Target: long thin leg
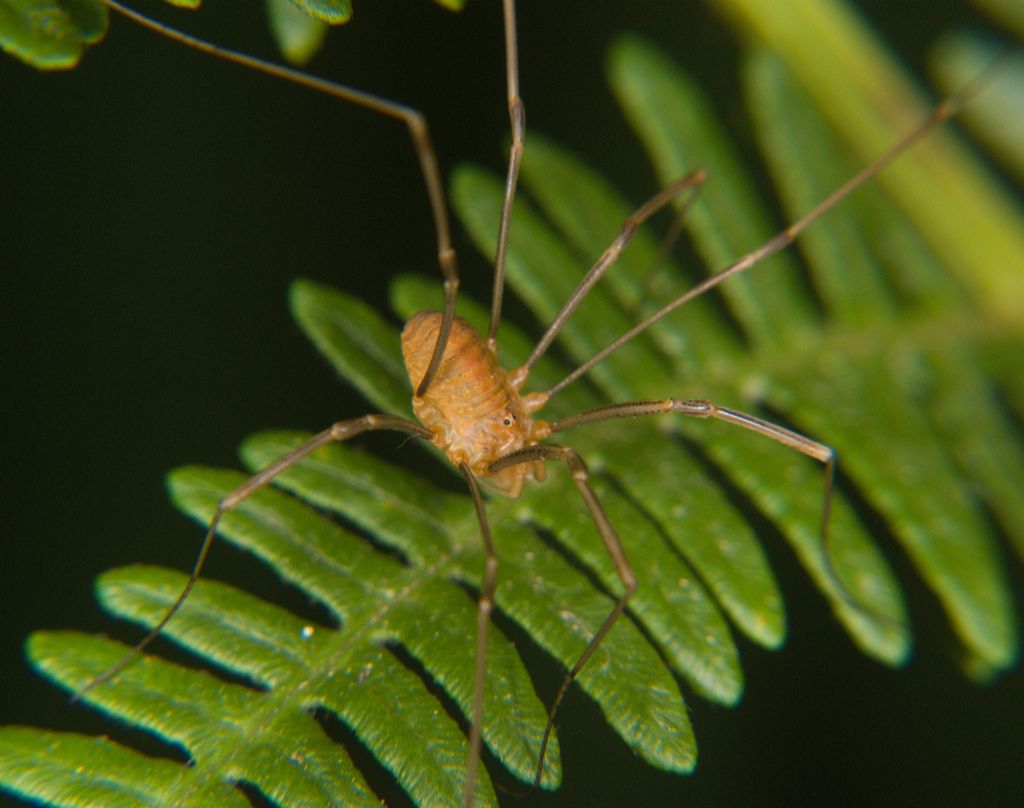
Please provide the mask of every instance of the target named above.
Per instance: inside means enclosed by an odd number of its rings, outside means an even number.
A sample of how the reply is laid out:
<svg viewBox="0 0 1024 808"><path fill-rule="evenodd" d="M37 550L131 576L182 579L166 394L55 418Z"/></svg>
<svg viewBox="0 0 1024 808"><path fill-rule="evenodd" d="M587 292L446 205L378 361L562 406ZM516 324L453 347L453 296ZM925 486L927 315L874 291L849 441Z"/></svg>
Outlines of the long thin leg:
<svg viewBox="0 0 1024 808"><path fill-rule="evenodd" d="M691 192L677 215L681 215L696 197L696 193L708 177L704 170L695 170L680 178L657 193L630 215L622 225L617 236L583 277L555 316L524 365L515 370L513 378L516 384L522 384L532 368L552 343L568 319L578 307L590 290L601 278L607 269L616 261L644 222L684 192ZM549 390L549 395L553 395L563 384Z"/></svg>
<svg viewBox="0 0 1024 808"><path fill-rule="evenodd" d="M590 358L547 392L548 396L552 396L582 376L613 352L689 301L702 295L722 282L749 269L764 259L782 250L794 242L798 235L833 208L847 196L866 183L933 130L957 114L985 85L989 71L995 70L1011 51L991 64L969 84L934 107L929 116L869 165L861 169L806 213L779 232L771 239L707 278L645 319Z"/></svg>
<svg viewBox="0 0 1024 808"><path fill-rule="evenodd" d="M567 673L551 705L542 741L538 763L534 779L534 787L539 786L547 747L554 724L555 715L568 688L615 624L637 587L636 577L627 559L619 538L607 517L590 484L587 468L580 456L570 447L547 444L541 444L525 448L506 455L489 465L488 471L496 472L514 465L542 460L566 462L578 491L588 510L623 585L623 593L614 606L577 661Z"/></svg>
<svg viewBox="0 0 1024 808"><path fill-rule="evenodd" d="M503 0L506 60L507 97L512 139L510 147L508 167L496 250L493 285L491 320L486 341L493 352L497 352L496 334L500 322L504 284L505 265L511 212L517 186L525 138L525 109L519 93L519 81L517 31L514 0Z"/></svg>
<svg viewBox="0 0 1024 808"><path fill-rule="evenodd" d="M220 500L210 521L192 572L181 592L155 627L122 658L75 693L71 702L76 702L89 691L108 681L134 660L159 634L183 604L200 576L222 516L284 472L318 449L330 443L345 441L369 431L389 430L403 432L427 440L432 439L432 433L422 425L402 417L383 414L370 414L362 417L338 422L267 466Z"/></svg>
<svg viewBox="0 0 1024 808"><path fill-rule="evenodd" d="M424 395L440 364L455 315L455 305L459 285L456 254L452 245L451 232L444 188L426 120L418 110L377 96L208 42L151 19L122 5L116 0L102 0L108 7L140 25L196 50L329 95L404 122L410 134L426 187L435 227L439 264L444 281L444 299L443 320L429 365L417 388L417 395Z"/></svg>
<svg viewBox="0 0 1024 808"><path fill-rule="evenodd" d="M847 605L872 619L903 629L903 625L889 616L882 614L860 602L845 584L834 567L831 559L829 526L837 456L832 448L784 427L736 410L718 406L706 400L665 400L628 402L610 405L574 415L551 424L552 434L586 424L619 418L674 413L700 418L720 420L760 434L816 460L823 464L824 489L819 529L819 549L826 574L834 583L840 596Z"/></svg>
<svg viewBox="0 0 1024 808"><path fill-rule="evenodd" d="M485 562L483 582L479 596L473 695L466 779L464 789L463 803L466 808L471 808L474 803L477 775L480 759L484 700L487 662L486 658L487 636L494 599L499 561L495 550L482 496L476 479L466 464L459 464L465 478L474 502L485 553Z"/></svg>

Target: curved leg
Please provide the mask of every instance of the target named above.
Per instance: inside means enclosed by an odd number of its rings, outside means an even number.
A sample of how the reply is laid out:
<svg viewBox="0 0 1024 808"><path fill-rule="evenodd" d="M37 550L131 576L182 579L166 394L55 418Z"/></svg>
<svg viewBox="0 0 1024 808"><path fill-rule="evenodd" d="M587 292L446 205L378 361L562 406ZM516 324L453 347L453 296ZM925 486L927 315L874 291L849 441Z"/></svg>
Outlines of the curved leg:
<svg viewBox="0 0 1024 808"><path fill-rule="evenodd" d="M519 91L518 47L514 0L503 0L507 88L507 99L512 137L496 250L493 285L491 319L486 341L493 352L497 352L496 334L500 321L503 295L505 263L512 206L516 191L525 138L525 110Z"/></svg>
<svg viewBox="0 0 1024 808"><path fill-rule="evenodd" d="M705 400L666 400L626 402L607 406L574 415L551 424L552 433L591 423L619 418L674 413L700 418L710 418L733 424L771 439L818 461L823 464L824 488L819 530L819 544L822 561L826 574L834 583L841 599L850 607L874 620L903 629L902 623L861 603L847 587L833 566L829 544L829 526L837 455L831 447L806 437L794 431L743 412L719 406Z"/></svg>
<svg viewBox="0 0 1024 808"><path fill-rule="evenodd" d="M459 286L456 254L452 245L451 230L443 182L426 120L418 110L356 89L208 42L151 19L112 0L102 0L108 7L140 25L187 46L219 58L363 107L405 123L410 135L426 188L435 228L439 264L444 281L444 315L432 357L423 379L418 383L417 396L425 393L441 361L455 315L455 303Z"/></svg>
<svg viewBox="0 0 1024 808"><path fill-rule="evenodd" d="M222 516L284 472L318 449L330 443L346 441L368 431L390 430L403 432L429 441L433 434L421 425L403 417L381 414L371 414L362 417L338 422L314 436L310 440L274 461L220 500L210 521L192 572L181 593L154 628L121 659L74 694L71 702L76 702L90 690L108 681L134 660L159 634L183 604L199 577L205 562Z"/></svg>
<svg viewBox="0 0 1024 808"><path fill-rule="evenodd" d="M529 372L554 340L566 322L607 269L615 263L642 224L681 194L690 192L677 216L681 216L695 199L697 193L707 178L706 171L699 169L687 174L661 190L633 212L622 225L617 236L585 274L551 322L525 363L515 371L515 376L521 385ZM564 380L546 392L551 396L594 366L595 361L588 361Z"/></svg>
<svg viewBox="0 0 1024 808"><path fill-rule="evenodd" d="M486 678L486 657L487 635L494 599L499 561L494 549L489 525L482 496L476 479L466 464L460 464L459 468L463 474L472 496L479 524L485 552L485 563L483 580L478 602L478 610L473 695L466 780L464 787L463 805L471 808L475 800L475 789L480 758L484 697Z"/></svg>
<svg viewBox="0 0 1024 808"><path fill-rule="evenodd" d="M552 703L542 740L540 754L533 785L535 789L540 783L546 751L557 710L569 686L615 624L637 587L637 580L624 552L619 538L607 517L589 482L588 470L577 452L569 447L546 444L540 444L513 452L490 464L487 471L496 472L514 465L544 460L564 461L568 466L575 484L596 526L623 586L624 591L577 661L567 673Z"/></svg>
<svg viewBox="0 0 1024 808"><path fill-rule="evenodd" d="M985 86L987 71L996 69L1002 59L998 59L969 84L934 107L929 116L884 152L872 163L862 168L808 211L764 243L708 277L646 318L602 349L547 392L550 397L579 378L613 352L689 301L699 297L722 282L751 268L764 259L784 249L795 241L800 234L854 191L866 183L936 128L956 115ZM535 360L532 356L528 364L532 365Z"/></svg>

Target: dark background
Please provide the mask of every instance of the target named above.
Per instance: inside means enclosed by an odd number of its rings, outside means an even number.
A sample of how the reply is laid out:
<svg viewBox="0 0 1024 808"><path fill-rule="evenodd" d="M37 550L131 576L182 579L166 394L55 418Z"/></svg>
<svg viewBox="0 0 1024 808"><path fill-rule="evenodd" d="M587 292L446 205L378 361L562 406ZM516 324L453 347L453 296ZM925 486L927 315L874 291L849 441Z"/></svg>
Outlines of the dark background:
<svg viewBox="0 0 1024 808"><path fill-rule="evenodd" d="M113 729L31 673L23 659L23 640L33 629L72 627L137 637L99 614L90 583L101 570L135 561L189 567L201 535L166 502L161 481L167 469L188 462L237 466L233 447L252 430L275 426L313 429L366 409L309 348L286 312L286 286L298 275L334 283L386 309L386 278L400 271L436 273L435 244L425 197L405 128L392 121L196 54L116 18L108 40L71 73L40 75L5 57L0 62L0 212L3 524L0 723L24 723L97 733ZM906 671L889 671L861 657L832 621L789 554L773 556L791 613L790 641L775 655L740 641L749 688L735 711L688 700L701 747L699 769L690 779L664 775L637 763L582 696L571 694L560 717L567 785L558 797L567 804L844 804L1001 805L1022 794L1024 691L1019 670L985 688L966 683L950 632L927 606L914 658ZM742 146L750 145L749 125L738 101L736 38L703 4L676 3L527 2L520 11L522 83L529 125L571 144L639 202L658 187L605 88L602 57L616 32L635 30L659 42L699 77ZM506 124L499 4L476 0L459 16L426 2L362 2L350 26L333 32L313 71L419 107L430 120L444 174L463 159L503 168ZM952 3L891 4L881 0L861 5L911 66L921 68L926 45L955 22L977 22L968 9ZM232 1L190 15L147 3L163 19L243 50L274 54L257 5ZM216 548L209 573L282 598L270 575L231 550ZM456 233L466 289L484 300L489 282L487 263ZM919 583L908 579L912 600L928 601Z"/></svg>

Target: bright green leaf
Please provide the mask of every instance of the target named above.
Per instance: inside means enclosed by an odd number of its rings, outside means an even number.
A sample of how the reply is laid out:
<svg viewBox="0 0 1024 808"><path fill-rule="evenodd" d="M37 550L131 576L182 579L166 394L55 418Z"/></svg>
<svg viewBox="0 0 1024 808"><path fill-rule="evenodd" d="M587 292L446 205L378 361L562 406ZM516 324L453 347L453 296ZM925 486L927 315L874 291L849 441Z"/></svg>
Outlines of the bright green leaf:
<svg viewBox="0 0 1024 808"><path fill-rule="evenodd" d="M56 806L106 806L116 808L158 803L169 790L179 787L186 796L179 805L199 807L214 804L225 806L246 806L250 804L243 795L227 784L207 781L192 768L169 760L147 757L107 739L24 727L7 726L0 729L0 779L17 795Z"/></svg>
<svg viewBox="0 0 1024 808"><path fill-rule="evenodd" d="M788 448L725 424L685 423L676 415L582 427L564 436L589 464L592 484L641 583L626 613L580 673L577 684L636 755L669 772L691 771L697 749L678 681L710 701L731 706L742 696L743 674L734 632L772 649L786 639L783 599L756 526L769 522L784 537L858 647L889 665L903 664L911 648L901 586L877 544L892 539L941 603L973 676L994 675L1015 663L1019 631L990 516L1024 557L1024 510L1015 487L1024 475L1024 451L1009 406L1024 406L1019 356L1021 297L991 300L1006 278L986 277L975 295L962 295L963 276L926 231L935 223L906 221L877 188L868 187L809 230L795 252L777 257L723 287L724 308L709 297L668 318L556 397L547 408L556 417L620 399L706 397L795 427L837 448L841 478L832 511L829 566L819 544L822 468ZM215 673L146 655L85 696L90 705L183 751L190 764L147 757L112 741L13 727L0 730L0 783L12 793L60 804L241 803L241 781L275 804L378 804L352 750L328 734L317 718L340 722L417 804L454 805L461 797L474 676L473 655L483 556L471 500L440 483L460 480L447 463L417 474L399 465L411 456L432 464L407 437L378 438L387 461L345 444L320 449L226 515L219 531L327 611L317 623L232 586L202 579L163 633ZM657 262L656 237L645 229L568 323L555 349L534 368L530 389L546 389L646 314L782 228L768 218L700 91L653 47L631 38L614 46L610 69L613 87L664 183L701 164L712 171L686 221L689 238L708 265L699 271ZM487 508L501 564L495 602L502 621L567 669L609 613L623 586L564 467L552 466L548 479L516 500L488 497ZM509 282L539 322L547 322L635 205L569 151L531 131L508 259ZM862 164L836 138L778 60L756 52L745 71L752 117L788 219L800 216ZM301 280L291 289L292 312L313 343L376 410L408 415L410 394L394 322L344 293ZM516 647L493 623L489 634L483 741L498 764L523 781L532 777L547 716ZM149 566L105 572L96 588L105 610L146 627L155 626L185 584L185 575ZM119 643L69 631L33 635L28 654L39 670L68 690L80 688L128 650ZM466 167L453 180L452 202L485 256L492 256L503 179ZM246 478L238 472L187 467L170 475L171 497L183 512L205 525L219 500ZM241 449L246 468L257 469L309 439L305 433L275 432L252 436ZM391 289L398 315L439 306L439 284L405 277ZM533 339L505 322L498 335L507 366L523 361ZM542 786L554 789L562 778L558 741L552 738ZM459 313L481 328L489 316L483 307L463 297ZM477 804L497 803L489 775L482 771ZM962 187L984 188L985 179L971 176Z"/></svg>

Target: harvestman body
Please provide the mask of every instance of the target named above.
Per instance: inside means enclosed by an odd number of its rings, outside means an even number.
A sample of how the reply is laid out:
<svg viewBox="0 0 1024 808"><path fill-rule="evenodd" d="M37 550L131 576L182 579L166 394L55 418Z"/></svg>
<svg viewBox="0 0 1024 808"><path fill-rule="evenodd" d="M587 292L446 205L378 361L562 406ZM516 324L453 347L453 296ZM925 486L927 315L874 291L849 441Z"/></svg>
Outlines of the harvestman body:
<svg viewBox="0 0 1024 808"><path fill-rule="evenodd" d="M828 446L756 417L700 400L635 401L613 404L550 423L533 417L554 395L628 341L683 304L790 244L800 232L946 119L955 114L975 89L974 84L941 104L913 132L770 241L710 277L635 326L547 391L523 393L532 369L591 288L614 262L644 221L682 195L687 205L706 178L702 171L694 171L659 192L627 219L615 240L583 277L522 367L506 372L498 363L496 333L499 322L510 213L516 189L525 131L523 106L519 96L514 0L503 0L508 96L512 138L496 257L491 323L486 338L454 314L458 276L439 171L423 117L409 108L197 40L144 18L111 0L104 0L112 9L189 46L335 96L404 121L409 128L426 183L437 232L439 262L445 282L444 313L423 312L410 319L402 333L402 351L414 393L412 403L418 422L394 415L374 414L336 423L262 470L221 500L208 527L195 567L185 588L157 625L128 655L77 693L76 698L113 677L154 639L182 605L199 575L222 515L323 445L348 440L367 431L388 430L402 432L434 443L463 474L475 503L486 560L479 600L473 699L464 803L473 805L480 753L487 635L499 567L479 485L501 495L517 497L528 480L544 480L546 461L564 462L615 566L623 592L564 680L550 708L534 782L538 784L556 711L568 687L621 615L638 584L616 533L590 485L585 464L571 447L542 442L553 434L598 421L667 413L722 420L764 436L822 462L825 471L820 533L821 553L831 574L827 540L835 454ZM837 578L840 593L852 606L884 620L856 602Z"/></svg>

